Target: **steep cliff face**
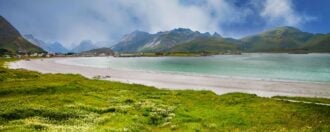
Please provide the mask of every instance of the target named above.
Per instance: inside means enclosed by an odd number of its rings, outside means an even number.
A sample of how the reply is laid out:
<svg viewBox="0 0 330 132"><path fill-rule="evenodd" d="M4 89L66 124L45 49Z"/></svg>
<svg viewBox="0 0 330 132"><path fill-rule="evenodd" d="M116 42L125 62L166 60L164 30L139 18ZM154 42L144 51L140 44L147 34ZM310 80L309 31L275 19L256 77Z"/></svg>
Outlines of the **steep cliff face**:
<svg viewBox="0 0 330 132"><path fill-rule="evenodd" d="M1 51L5 51L13 54L18 53L24 53L41 52L45 52L43 49L31 43L23 38L16 28L11 25L4 17L0 16L0 47Z"/></svg>

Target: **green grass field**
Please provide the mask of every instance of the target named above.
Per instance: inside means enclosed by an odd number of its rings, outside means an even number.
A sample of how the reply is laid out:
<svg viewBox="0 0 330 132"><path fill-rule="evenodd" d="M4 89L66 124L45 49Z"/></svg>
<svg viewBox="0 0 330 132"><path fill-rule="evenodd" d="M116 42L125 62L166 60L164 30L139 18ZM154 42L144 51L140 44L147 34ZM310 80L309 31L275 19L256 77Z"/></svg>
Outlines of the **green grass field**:
<svg viewBox="0 0 330 132"><path fill-rule="evenodd" d="M247 131L330 131L330 107L312 104L294 103L276 100L271 98L265 98L250 94L238 93L233 93L222 95L217 95L209 91L173 90L162 90L141 85L124 84L124 83L87 79L79 75L65 74L42 74L35 72L23 70L12 70L2 67L0 69L0 131L34 131L38 130L45 131L234 131L238 130ZM8 59L0 59L0 65L3 65ZM329 99L319 99L323 102L329 102ZM313 100L308 98L302 98L302 100Z"/></svg>

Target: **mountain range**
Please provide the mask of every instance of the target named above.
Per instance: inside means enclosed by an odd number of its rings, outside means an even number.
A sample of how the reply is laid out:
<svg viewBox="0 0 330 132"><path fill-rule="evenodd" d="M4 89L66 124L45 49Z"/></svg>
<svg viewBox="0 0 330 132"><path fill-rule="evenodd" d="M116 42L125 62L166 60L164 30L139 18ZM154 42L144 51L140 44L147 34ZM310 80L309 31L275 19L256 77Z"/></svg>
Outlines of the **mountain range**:
<svg viewBox="0 0 330 132"><path fill-rule="evenodd" d="M231 51L254 52L291 52L295 51L314 52L330 52L330 34L316 34L305 32L293 27L283 26L285 27L279 27L257 34L245 37L240 39L228 38L223 37L217 33L211 34L207 32L206 33L202 33L185 28L179 28L168 31L164 31L153 34L141 31L135 31L122 37L122 38L117 44L112 47L112 50L118 52L218 52ZM31 35L25 35L24 37L4 18L0 15L0 50L1 54L31 53L34 52L51 52L60 53L73 52L78 53L98 48L91 40L84 40L77 46L71 50L66 49L63 45L57 42L51 43L46 43L43 41L35 38ZM107 45L108 42L101 42L98 44Z"/></svg>
<svg viewBox="0 0 330 132"><path fill-rule="evenodd" d="M175 29L170 31L160 32L153 34L140 31L135 31L124 36L112 49L118 52L200 52L204 51L209 52L221 52L230 50L232 51L255 52L290 52L295 51L318 52L330 52L330 34L316 34L305 32L293 27L284 26L269 30L255 35L249 36L239 39L229 38L225 38L217 33L211 34L207 32L206 33L202 33L188 29L182 28Z"/></svg>
<svg viewBox="0 0 330 132"><path fill-rule="evenodd" d="M22 36L15 27L12 26L5 18L0 15L0 54L10 54L25 53L40 52L45 52L43 49L31 43L22 37Z"/></svg>
<svg viewBox="0 0 330 132"><path fill-rule="evenodd" d="M41 40L34 37L33 35L29 34L28 35L24 35L24 38L28 40L30 42L40 47L48 52L53 53L66 53L70 51L61 44L62 43L57 42L51 43L47 43Z"/></svg>
<svg viewBox="0 0 330 132"><path fill-rule="evenodd" d="M244 42L245 46L243 49L244 50L252 52L271 52L273 51L278 52L282 51L303 50L313 52L330 52L330 34L314 34L306 32L304 32L296 28L292 27L284 26L286 27L279 27L272 30L266 31L262 33L255 35L246 37L241 39L242 42Z"/></svg>
<svg viewBox="0 0 330 132"><path fill-rule="evenodd" d="M109 44L106 42L98 42L94 44L91 40L85 40L81 41L78 45L71 49L68 49L66 48L60 43L59 42L47 43L41 40L34 37L33 35L29 34L28 35L24 35L24 38L30 42L40 47L48 52L53 53L67 53L69 52L80 53L84 51L87 51L98 48L96 45L104 45Z"/></svg>
<svg viewBox="0 0 330 132"><path fill-rule="evenodd" d="M210 35L209 33L201 33L197 31L193 31L189 29L182 28L178 28L178 29L171 30L171 31L159 32L155 34L150 34L146 32L139 31L135 31L130 34L124 36L120 41L120 42L113 47L113 50L120 52L165 52L176 48L176 46L197 40L210 39L222 39L222 38L219 34L215 33L214 35Z"/></svg>
<svg viewBox="0 0 330 132"><path fill-rule="evenodd" d="M72 52L79 53L83 51L87 51L92 49L99 48L96 46L89 40L82 41L80 44L71 50L70 50L66 48L60 43L59 42L47 43L37 38L30 34L22 36L15 27L10 24L5 18L0 15L0 54L10 54L25 53L42 52L59 53L63 53ZM108 42L99 42L96 44L104 45Z"/></svg>

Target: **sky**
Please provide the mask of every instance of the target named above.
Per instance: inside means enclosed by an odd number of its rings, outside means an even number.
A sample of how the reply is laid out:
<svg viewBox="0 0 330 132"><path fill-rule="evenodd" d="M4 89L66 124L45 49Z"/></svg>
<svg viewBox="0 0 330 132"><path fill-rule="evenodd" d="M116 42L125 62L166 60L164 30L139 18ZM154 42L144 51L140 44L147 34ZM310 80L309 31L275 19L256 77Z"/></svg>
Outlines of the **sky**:
<svg viewBox="0 0 330 132"><path fill-rule="evenodd" d="M71 48L84 40L91 40L94 42L108 42L109 45L115 44L125 34L138 30L154 33L161 31L165 31L180 27L185 28L189 28L195 31L206 32L212 33L217 32L223 36L228 37L239 38L257 33L280 26L293 26L307 32L318 33L330 33L330 0L0 0L0 15L3 16L23 34L31 34L37 38L49 42L59 42L68 48Z"/></svg>

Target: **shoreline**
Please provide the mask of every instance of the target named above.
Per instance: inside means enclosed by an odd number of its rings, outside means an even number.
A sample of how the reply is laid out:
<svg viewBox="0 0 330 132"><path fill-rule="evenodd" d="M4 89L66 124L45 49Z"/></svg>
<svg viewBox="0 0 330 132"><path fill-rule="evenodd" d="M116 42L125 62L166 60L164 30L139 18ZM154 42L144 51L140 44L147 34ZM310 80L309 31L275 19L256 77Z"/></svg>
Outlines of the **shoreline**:
<svg viewBox="0 0 330 132"><path fill-rule="evenodd" d="M320 82L314 81L296 80L290 80L271 78L266 78L248 77L231 76L219 75L211 75L196 73L179 72L161 71L143 70L122 69L120 69L121 71L132 72L139 72L152 73L150 74L157 73L161 74L178 75L190 76L205 77L216 78L235 79L249 80L256 81L264 81L281 82L285 82L300 83L304 83L321 84L330 84L330 82L324 82L318 81ZM109 68L99 67L86 66L81 64L71 63L71 64L64 61L57 61L54 63L59 63L59 64L76 66L81 67L85 67L101 69L108 69L110 69ZM113 70L115 69L110 68L112 71ZM70 58L65 58L68 59L72 59ZM100 58L102 58L101 56ZM116 70L118 70L117 68Z"/></svg>
<svg viewBox="0 0 330 132"><path fill-rule="evenodd" d="M278 80L258 79L251 79L231 77L225 77L202 75L183 74L149 71L119 70L107 68L98 68L58 63L57 61L71 58L49 58L45 59L33 59L29 61L25 61L23 60L9 63L7 67L14 69L22 68L24 69L36 71L43 73L67 73L80 74L86 77L91 78L98 76L109 76L112 78L102 78L102 80L106 80L117 81L125 83L129 83L140 84L148 86L153 86L162 89L185 90L189 89L192 90L209 90L214 92L217 94L223 94L233 92L239 92L255 94L264 97L270 97L279 95L282 96L292 96L317 97L330 98L330 84L326 83L312 82L306 82Z"/></svg>

